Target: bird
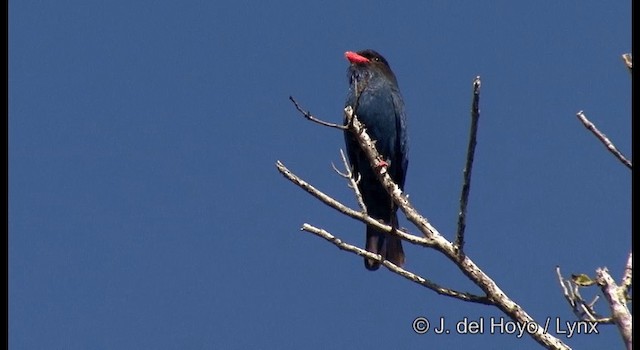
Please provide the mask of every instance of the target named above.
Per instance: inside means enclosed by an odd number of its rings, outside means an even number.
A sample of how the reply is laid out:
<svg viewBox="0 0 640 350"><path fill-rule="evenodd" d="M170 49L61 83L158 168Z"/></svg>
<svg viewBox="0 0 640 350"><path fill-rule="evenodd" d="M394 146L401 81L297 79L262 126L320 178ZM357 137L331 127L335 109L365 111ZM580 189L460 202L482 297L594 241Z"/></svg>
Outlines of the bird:
<svg viewBox="0 0 640 350"><path fill-rule="evenodd" d="M365 126L367 133L375 142L375 146L382 157L392 180L404 191L405 179L408 166L408 144L407 125L404 102L398 86L398 82L387 61L379 52L369 49L355 52L351 51L344 52L349 64L347 71L349 87L345 105L353 108L357 117ZM397 207L377 177L367 157L349 130L345 130L344 134L347 153L353 176L358 180L357 185L369 216L395 228L398 228ZM378 230L374 227L366 225L366 251L377 254L399 266L404 264L405 256L400 238ZM367 270L374 271L379 268L380 262L365 258L364 262Z"/></svg>

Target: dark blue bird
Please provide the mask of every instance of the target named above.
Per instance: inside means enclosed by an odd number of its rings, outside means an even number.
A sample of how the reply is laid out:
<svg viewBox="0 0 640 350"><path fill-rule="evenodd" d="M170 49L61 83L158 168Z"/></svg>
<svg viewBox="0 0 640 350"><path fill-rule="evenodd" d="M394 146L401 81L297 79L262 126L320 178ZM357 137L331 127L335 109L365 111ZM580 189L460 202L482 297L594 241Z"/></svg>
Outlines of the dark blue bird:
<svg viewBox="0 0 640 350"><path fill-rule="evenodd" d="M375 141L376 148L388 165L388 173L403 191L408 163L408 143L404 103L399 90L396 78L385 58L371 49L357 52L346 52L345 55L349 62L348 75L350 86L345 105L355 107L355 113L359 120L364 123L369 136ZM345 138L348 157L356 177L360 176L358 187L363 197L364 203L370 216L394 227L398 228L397 208L388 194L377 178L366 156L350 132L345 130ZM368 226L366 230L366 250L379 255L397 265L402 266L404 262L404 253L400 239ZM365 258L365 267L369 270L377 270L380 263Z"/></svg>

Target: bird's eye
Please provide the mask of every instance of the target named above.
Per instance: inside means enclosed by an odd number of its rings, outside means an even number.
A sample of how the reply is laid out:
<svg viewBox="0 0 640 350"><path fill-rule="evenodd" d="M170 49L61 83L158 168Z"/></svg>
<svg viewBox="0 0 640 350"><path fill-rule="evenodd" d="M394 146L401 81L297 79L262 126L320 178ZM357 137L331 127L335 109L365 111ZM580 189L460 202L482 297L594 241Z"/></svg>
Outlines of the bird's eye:
<svg viewBox="0 0 640 350"><path fill-rule="evenodd" d="M380 58L378 57L374 57L373 60L377 62L381 61L380 60Z"/></svg>

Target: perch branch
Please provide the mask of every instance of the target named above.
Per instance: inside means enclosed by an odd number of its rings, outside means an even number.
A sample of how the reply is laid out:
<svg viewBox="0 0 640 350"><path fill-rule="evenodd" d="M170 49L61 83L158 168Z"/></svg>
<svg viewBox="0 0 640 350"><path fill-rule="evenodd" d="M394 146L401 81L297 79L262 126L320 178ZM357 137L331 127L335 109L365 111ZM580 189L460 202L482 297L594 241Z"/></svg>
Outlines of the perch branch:
<svg viewBox="0 0 640 350"><path fill-rule="evenodd" d="M537 324L536 329L528 334L539 343L549 349L570 349L561 340L549 334L523 309L506 295L492 279L487 275L466 255L460 255L454 245L446 239L412 206L407 197L392 180L387 172L387 166L378 166L374 169L380 169L376 173L380 182L396 204L403 212L407 218L411 222L422 232L426 239L420 239L414 236L381 224L369 217L345 207L344 213L368 224L373 221L375 226L406 240L413 239L412 243L430 246L444 255L453 262L461 271L465 275L485 293L488 300L513 320L522 324ZM354 114L352 106L346 106L345 111L345 117L349 132L353 134L372 165L379 165L381 157L375 148L375 144L366 132L363 125ZM278 161L277 165L278 169L285 177L310 193L310 185L305 182L297 183L282 163ZM325 195L321 194L329 198L316 197L326 203L331 202L340 206L345 206Z"/></svg>
<svg viewBox="0 0 640 350"><path fill-rule="evenodd" d="M376 172L378 179L396 204L403 212L407 218L411 222L428 238L434 241L434 248L456 264L463 274L481 288L497 307L512 319L522 324L535 323L534 319L523 309L508 297L491 278L487 275L467 256L458 254L453 244L447 240L413 207L408 198L393 181L387 172L386 167L379 167L380 171ZM354 134L357 141L367 156L371 164L377 164L380 156L375 147L374 143L366 132L362 124L353 113L353 109L349 105L345 110L345 115L350 132ZM561 349L569 349L561 340L546 333L542 327L538 325L536 331L528 334L546 348Z"/></svg>

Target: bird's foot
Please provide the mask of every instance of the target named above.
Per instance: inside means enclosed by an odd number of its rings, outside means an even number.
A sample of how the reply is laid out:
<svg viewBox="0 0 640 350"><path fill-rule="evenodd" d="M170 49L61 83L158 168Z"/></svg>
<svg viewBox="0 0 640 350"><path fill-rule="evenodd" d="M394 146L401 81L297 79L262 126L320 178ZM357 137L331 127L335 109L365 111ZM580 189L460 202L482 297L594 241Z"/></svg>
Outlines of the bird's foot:
<svg viewBox="0 0 640 350"><path fill-rule="evenodd" d="M389 167L389 163L386 161L382 159L379 160L378 159L375 165L375 168L382 173L386 172L388 167Z"/></svg>
<svg viewBox="0 0 640 350"><path fill-rule="evenodd" d="M384 160L380 160L376 163L376 167L379 168L387 167L390 165Z"/></svg>

